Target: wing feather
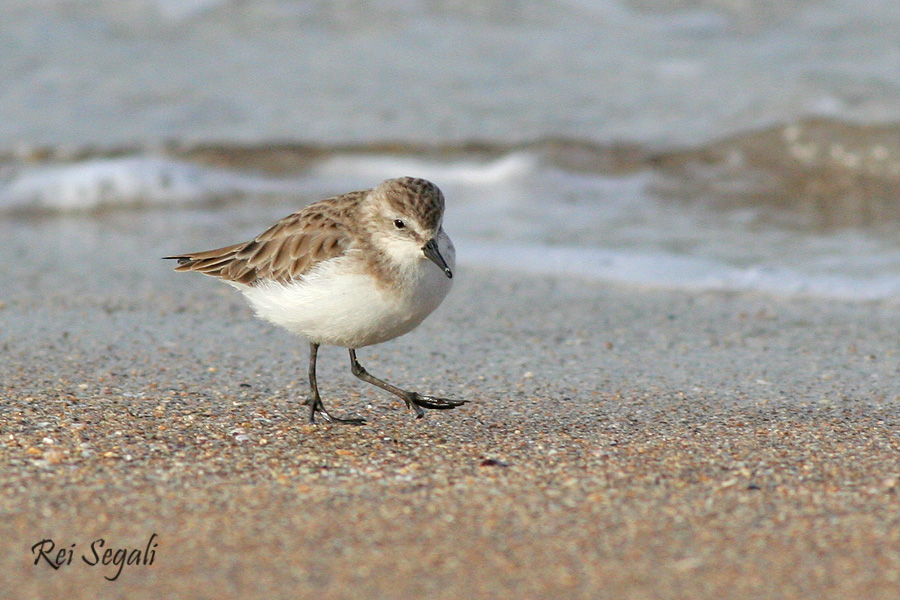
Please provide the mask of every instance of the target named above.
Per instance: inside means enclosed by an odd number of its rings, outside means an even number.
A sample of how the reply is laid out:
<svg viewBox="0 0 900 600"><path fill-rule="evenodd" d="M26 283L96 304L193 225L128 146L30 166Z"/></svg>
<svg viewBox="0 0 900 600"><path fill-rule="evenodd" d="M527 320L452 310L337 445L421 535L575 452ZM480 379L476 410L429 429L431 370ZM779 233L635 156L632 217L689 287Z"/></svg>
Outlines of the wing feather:
<svg viewBox="0 0 900 600"><path fill-rule="evenodd" d="M344 255L354 244L359 230L355 220L355 211L366 192L354 192L312 204L284 218L250 241L211 250L167 257L178 261L175 271L194 271L226 280L251 285L263 280L272 280L284 283L300 278L321 262Z"/></svg>

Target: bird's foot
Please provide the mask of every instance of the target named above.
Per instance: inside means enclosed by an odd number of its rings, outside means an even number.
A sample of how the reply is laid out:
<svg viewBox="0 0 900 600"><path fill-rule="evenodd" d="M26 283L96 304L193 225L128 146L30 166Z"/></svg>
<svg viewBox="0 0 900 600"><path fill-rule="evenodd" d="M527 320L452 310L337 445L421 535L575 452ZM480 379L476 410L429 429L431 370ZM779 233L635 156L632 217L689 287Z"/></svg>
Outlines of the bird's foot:
<svg viewBox="0 0 900 600"><path fill-rule="evenodd" d="M367 421L363 418L342 418L331 415L325 408L323 402L318 398L305 400L304 405L311 407L309 413L309 423L316 424L315 418L317 413L320 414L325 422L332 423L355 425L362 425Z"/></svg>
<svg viewBox="0 0 900 600"><path fill-rule="evenodd" d="M416 417L420 418L424 417L424 412L422 408L437 410L447 410L456 408L468 402L464 400L454 400L419 394L415 392L408 392L404 399L408 407L416 412Z"/></svg>

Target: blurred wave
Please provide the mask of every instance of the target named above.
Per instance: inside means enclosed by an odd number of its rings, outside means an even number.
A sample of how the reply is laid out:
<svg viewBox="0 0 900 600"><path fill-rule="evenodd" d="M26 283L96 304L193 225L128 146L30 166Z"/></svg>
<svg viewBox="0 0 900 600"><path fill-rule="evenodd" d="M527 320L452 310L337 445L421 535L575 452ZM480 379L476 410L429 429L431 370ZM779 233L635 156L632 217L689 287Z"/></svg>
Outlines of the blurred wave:
<svg viewBox="0 0 900 600"><path fill-rule="evenodd" d="M689 201L701 200L719 208L752 208L759 211L761 218L796 227L811 229L833 229L847 227L893 228L900 219L900 124L858 124L821 118L815 118L734 136L703 147L658 155L652 161L654 168L664 175L656 189L659 194Z"/></svg>
<svg viewBox="0 0 900 600"><path fill-rule="evenodd" d="M730 136L700 147L661 149L630 144L600 145L579 140L547 139L513 145L479 142L431 147L398 143L327 147L279 144L253 146L207 145L175 147L149 154L135 147L105 151L44 148L25 157L0 156L0 212L82 212L112 208L181 206L268 195L318 193L331 187L337 190L371 185L374 181L410 172L449 183L483 185L546 176L555 170L581 176L613 177L639 172L651 174L647 192L665 200L701 204L715 210L753 210L760 221L811 230L851 227L887 228L900 219L900 124L858 124L821 117Z"/></svg>
<svg viewBox="0 0 900 600"><path fill-rule="evenodd" d="M68 161L50 148L38 157L10 158L0 164L0 215L46 219L75 214L99 221L133 211L203 211L206 220L245 234L303 205L334 194L369 187L386 178L409 174L434 180L449 198L445 226L457 242L460 264L552 274L564 273L632 284L708 290L750 290L864 300L891 298L900 294L900 125L861 125L834 120L814 119L723 138L701 147L662 150L629 144L603 145L560 139L513 145L477 143L429 148L402 144L328 148L286 145L173 147L164 152L129 154L125 148L106 154L85 150Z"/></svg>

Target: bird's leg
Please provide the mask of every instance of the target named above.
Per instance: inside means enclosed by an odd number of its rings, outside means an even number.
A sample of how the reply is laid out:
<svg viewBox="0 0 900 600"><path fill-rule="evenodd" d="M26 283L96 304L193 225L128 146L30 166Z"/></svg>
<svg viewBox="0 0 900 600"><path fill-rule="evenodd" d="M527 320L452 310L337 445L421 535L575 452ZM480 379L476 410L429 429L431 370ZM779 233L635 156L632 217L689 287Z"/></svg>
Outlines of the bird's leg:
<svg viewBox="0 0 900 600"><path fill-rule="evenodd" d="M317 352L320 344L310 342L310 351L309 368L308 372L310 389L310 395L304 404L309 406L309 422L315 424L315 417L317 412L321 413L325 421L347 424L359 425L364 423L366 419L358 418L340 418L332 416L325 408L319 394L316 377L316 370Z"/></svg>
<svg viewBox="0 0 900 600"><path fill-rule="evenodd" d="M466 401L453 400L418 394L418 393L404 390L375 377L370 374L359 363L356 356L355 349L349 349L352 373L360 379L383 389L403 399L407 406L416 412L416 418L422 418L424 414L423 408L441 410L452 409L466 403Z"/></svg>

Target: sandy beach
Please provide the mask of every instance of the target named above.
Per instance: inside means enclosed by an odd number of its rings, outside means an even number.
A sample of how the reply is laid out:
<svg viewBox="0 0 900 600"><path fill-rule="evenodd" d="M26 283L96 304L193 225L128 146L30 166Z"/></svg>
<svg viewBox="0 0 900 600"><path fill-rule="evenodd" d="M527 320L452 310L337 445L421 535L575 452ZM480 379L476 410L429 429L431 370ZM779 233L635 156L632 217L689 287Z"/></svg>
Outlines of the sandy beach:
<svg viewBox="0 0 900 600"><path fill-rule="evenodd" d="M199 240L156 239L152 230L130 237L147 252L135 252L110 232L62 256L33 243L17 263L17 236L48 235L47 224L19 224L2 258L22 285L10 288L0 309L3 361L0 412L0 586L15 598L462 598L467 597L610 598L896 598L900 591L900 532L897 350L900 309L885 303L843 303L741 294L671 292L464 268L447 302L416 331L398 340L359 352L369 371L415 389L469 400L465 407L416 419L399 401L352 378L344 350L329 348L320 355L320 385L330 410L367 417L364 427L307 425L302 400L306 351L303 342L254 318L236 293L204 277L176 274L156 256ZM55 272L45 279L23 266L37 264ZM59 570L49 566L60 550L64 551Z"/></svg>

